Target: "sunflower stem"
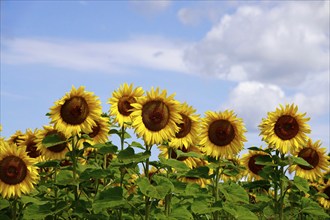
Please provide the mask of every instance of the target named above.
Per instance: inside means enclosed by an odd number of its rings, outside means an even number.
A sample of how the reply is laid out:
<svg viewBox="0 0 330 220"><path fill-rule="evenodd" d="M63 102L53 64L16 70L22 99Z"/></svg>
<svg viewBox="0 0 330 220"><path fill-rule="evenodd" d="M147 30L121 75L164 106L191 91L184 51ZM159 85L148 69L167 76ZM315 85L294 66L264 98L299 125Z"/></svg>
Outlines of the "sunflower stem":
<svg viewBox="0 0 330 220"><path fill-rule="evenodd" d="M215 177L214 182L215 180L214 186L213 197L214 195L215 203L219 202L218 201L219 193L219 183L220 173L219 175L220 170L220 166L218 163L218 167L216 169ZM213 214L214 218L214 220L218 220L219 218L219 211L215 211Z"/></svg>
<svg viewBox="0 0 330 220"><path fill-rule="evenodd" d="M285 176L283 172L284 168L282 164L280 167L280 178L279 182L280 186L280 190L279 207L279 219L282 220L283 218L283 206L284 200L283 187L283 183L282 176ZM282 161L284 159L284 155L282 154L281 153L281 157Z"/></svg>
<svg viewBox="0 0 330 220"><path fill-rule="evenodd" d="M16 220L17 218L17 197L15 197L11 205L12 205L11 209L12 213L11 212L12 216L12 220Z"/></svg>
<svg viewBox="0 0 330 220"><path fill-rule="evenodd" d="M121 128L121 133L120 137L121 141L121 151L124 150L124 142L125 138L124 140L125 133L125 129L123 125Z"/></svg>
<svg viewBox="0 0 330 220"><path fill-rule="evenodd" d="M71 155L72 165L73 178L75 186L74 187L74 199L75 197L74 207L77 208L78 201L78 197L79 183L78 185L76 181L77 167L77 161L76 154L78 139L75 143L75 138L78 138L78 135L72 138L72 151Z"/></svg>
<svg viewBox="0 0 330 220"><path fill-rule="evenodd" d="M168 217L170 215L171 207L171 193L170 193L165 196L165 215ZM171 158L172 150L173 150L172 148L168 146L168 158ZM169 176L172 171L172 169L170 168L168 169L167 170L167 177L169 180Z"/></svg>
<svg viewBox="0 0 330 220"><path fill-rule="evenodd" d="M145 197L145 220L149 220L150 210L150 197L146 196ZM146 159L145 168L145 175L148 179L150 183L149 168L149 158ZM150 146L146 144L146 152L152 151L151 150L151 146Z"/></svg>

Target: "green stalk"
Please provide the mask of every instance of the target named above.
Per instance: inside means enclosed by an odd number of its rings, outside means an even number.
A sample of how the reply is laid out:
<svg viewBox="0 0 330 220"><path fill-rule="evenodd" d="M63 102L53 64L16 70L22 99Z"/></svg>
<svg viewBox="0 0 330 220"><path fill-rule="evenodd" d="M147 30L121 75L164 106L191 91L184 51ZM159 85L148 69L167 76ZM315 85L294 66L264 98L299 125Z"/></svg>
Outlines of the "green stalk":
<svg viewBox="0 0 330 220"><path fill-rule="evenodd" d="M220 172L220 167L219 165L216 169L215 178L214 180L215 182L213 194L215 200L215 204L218 200L219 196L219 181L220 177L219 170ZM215 211L213 214L214 218L214 220L218 220L219 218L219 211Z"/></svg>
<svg viewBox="0 0 330 220"><path fill-rule="evenodd" d="M284 200L283 185L283 181L281 177L280 180L280 192L279 207L279 219L282 220L283 218L283 206ZM284 168L282 165L280 168L280 177L284 176L283 170ZM282 160L284 159L284 155L281 154L281 158Z"/></svg>
<svg viewBox="0 0 330 220"><path fill-rule="evenodd" d="M75 208L77 208L78 196L79 184L77 184L76 176L77 172L77 166L76 149L78 141L78 139L76 144L75 142L75 138L78 138L78 136L76 136L72 138L72 150L71 159L73 164L72 165L73 178L75 186L74 189L75 204Z"/></svg>
<svg viewBox="0 0 330 220"><path fill-rule="evenodd" d="M11 209L12 213L11 212L12 218L12 220L16 220L17 218L17 197L15 197L11 205L12 205Z"/></svg>
<svg viewBox="0 0 330 220"><path fill-rule="evenodd" d="M150 197L146 196L145 197L145 220L149 220L150 210ZM145 175L148 179L150 183L149 170L149 158L146 159L145 171ZM146 145L146 152L149 152L151 149L151 145L149 149L149 145Z"/></svg>
<svg viewBox="0 0 330 220"><path fill-rule="evenodd" d="M57 207L58 193L58 189L56 185L57 173L57 167L55 168L54 177L54 195L55 199L54 197L55 208ZM57 218L57 214L55 212L54 216L54 220L58 219Z"/></svg>
<svg viewBox="0 0 330 220"><path fill-rule="evenodd" d="M170 193L165 196L165 215L168 217L170 215L171 209L171 197L172 197L171 193ZM168 158L171 158L172 150L173 150L172 148L168 146ZM170 167L167 171L167 177L169 180L169 175L172 171L172 170Z"/></svg>
<svg viewBox="0 0 330 220"><path fill-rule="evenodd" d="M121 146L121 151L125 150L124 149L125 131L125 129L123 125L121 128L120 140ZM122 169L120 169L120 187L124 188L123 187L123 183L124 175L125 175ZM121 220L122 218L122 210L120 207L119 212L119 219Z"/></svg>

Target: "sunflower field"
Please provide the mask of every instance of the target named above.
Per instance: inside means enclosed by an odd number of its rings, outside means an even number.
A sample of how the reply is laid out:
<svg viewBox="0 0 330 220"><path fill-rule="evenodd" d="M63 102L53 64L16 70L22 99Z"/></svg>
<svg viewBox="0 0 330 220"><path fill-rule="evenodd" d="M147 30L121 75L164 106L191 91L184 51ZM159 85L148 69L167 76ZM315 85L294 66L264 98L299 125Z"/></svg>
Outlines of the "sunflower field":
<svg viewBox="0 0 330 220"><path fill-rule="evenodd" d="M176 100L174 94L168 95L166 90L155 88L145 91L140 87L124 83L114 92L107 102L110 106L106 112L102 111L101 102L93 92L86 91L84 87L73 88L61 98L55 102L46 115L49 119L49 124L37 129L28 129L24 132L19 130L8 138L0 137L0 219L96 219L237 219L241 220L286 219L330 219L330 156L319 140L312 140L307 136L311 131L306 114L298 112L298 107L294 104L281 105L273 111L269 111L266 118L260 119L259 130L264 146L246 146L246 130L243 120L237 116L233 110L215 111L206 111L203 116L196 114L196 110L186 102L182 103ZM159 155L151 155L155 148L158 148Z"/></svg>

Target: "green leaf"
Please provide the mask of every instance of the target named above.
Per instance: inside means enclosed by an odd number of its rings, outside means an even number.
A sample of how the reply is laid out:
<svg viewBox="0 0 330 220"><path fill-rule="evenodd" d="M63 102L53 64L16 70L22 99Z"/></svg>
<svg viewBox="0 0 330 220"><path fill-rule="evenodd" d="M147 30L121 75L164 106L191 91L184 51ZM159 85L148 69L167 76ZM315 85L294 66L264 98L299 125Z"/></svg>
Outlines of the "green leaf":
<svg viewBox="0 0 330 220"><path fill-rule="evenodd" d="M48 202L50 201L43 201L37 198L31 196L27 196L23 195L21 198L22 202L25 204L31 203L34 204L39 205L43 205L47 203Z"/></svg>
<svg viewBox="0 0 330 220"><path fill-rule="evenodd" d="M157 186L152 185L146 177L142 177L137 180L137 184L142 193L147 196L153 198L160 199L164 199L166 195L173 191L174 189L174 185L166 178L158 175L154 175L152 179L155 181L156 185Z"/></svg>
<svg viewBox="0 0 330 220"><path fill-rule="evenodd" d="M309 190L309 184L307 180L298 176L295 176L294 179L294 181L293 181L295 185L299 190L305 192L306 194Z"/></svg>
<svg viewBox="0 0 330 220"><path fill-rule="evenodd" d="M0 210L6 208L10 206L10 205L9 201L4 199L1 197L0 200Z"/></svg>
<svg viewBox="0 0 330 220"><path fill-rule="evenodd" d="M272 158L268 155L260 155L256 157L255 160L255 164L260 165L274 166L278 166L272 161Z"/></svg>
<svg viewBox="0 0 330 220"><path fill-rule="evenodd" d="M171 217L171 218L180 220L193 219L193 217L191 213L187 210L188 209L183 207L180 207L173 209L169 217Z"/></svg>
<svg viewBox="0 0 330 220"><path fill-rule="evenodd" d="M197 158L201 158L204 156L200 153L194 152L193 151L189 152L184 152L180 150L176 150L177 158L182 157L190 157Z"/></svg>
<svg viewBox="0 0 330 220"><path fill-rule="evenodd" d="M39 162L35 165L39 167L41 168L50 167L59 167L60 163L60 161L56 160L49 160L51 161Z"/></svg>
<svg viewBox="0 0 330 220"><path fill-rule="evenodd" d="M46 136L42 141L42 144L47 148L61 144L65 143L69 140L63 140L61 136L59 136L56 132L55 134L51 134Z"/></svg>
<svg viewBox="0 0 330 220"><path fill-rule="evenodd" d="M96 168L88 168L84 170L80 175L80 179L87 180L91 179L89 178L99 179L104 178L108 175L108 171L105 170L100 168L94 169Z"/></svg>
<svg viewBox="0 0 330 220"><path fill-rule="evenodd" d="M227 201L234 202L240 202L247 203L249 202L249 198L247 193L244 188L235 183L230 183L232 184L224 184L219 186L220 190L224 195Z"/></svg>
<svg viewBox="0 0 330 220"><path fill-rule="evenodd" d="M58 174L57 175L56 184L65 186L66 185L75 185L73 177L72 171L66 170L60 170Z"/></svg>
<svg viewBox="0 0 330 220"><path fill-rule="evenodd" d="M183 175L187 177L200 178L210 178L209 175L209 167L205 166L201 166L190 170L185 174Z"/></svg>
<svg viewBox="0 0 330 220"><path fill-rule="evenodd" d="M223 206L223 210L224 210L230 214L236 219L241 220L258 220L258 217L252 212L248 209L243 206L235 205L234 206L231 202L230 204L226 204Z"/></svg>
<svg viewBox="0 0 330 220"><path fill-rule="evenodd" d="M24 211L24 215L23 219L36 219L36 220L40 219L44 219L47 215L51 215L52 213L51 209L52 205L51 203L49 203L42 205L32 204L26 207L26 208Z"/></svg>
<svg viewBox="0 0 330 220"><path fill-rule="evenodd" d="M291 159L293 163L293 164L300 165L312 168L314 167L307 162L307 161L300 157L296 157L292 156Z"/></svg>
<svg viewBox="0 0 330 220"><path fill-rule="evenodd" d="M191 206L191 210L195 213L198 214L204 214L211 213L216 211L220 211L223 209L220 207L211 207L210 204L206 203L208 202L204 200L195 200Z"/></svg>
<svg viewBox="0 0 330 220"><path fill-rule="evenodd" d="M145 150L145 148L141 143L134 141L130 144L128 145L131 147L135 147L140 149Z"/></svg>
<svg viewBox="0 0 330 220"><path fill-rule="evenodd" d="M125 200L123 198L123 189L120 187L113 187L115 188L110 188L102 191L98 194L93 204L92 203L93 210L95 210L97 214L98 213L104 209L117 207L126 204Z"/></svg>
<svg viewBox="0 0 330 220"><path fill-rule="evenodd" d="M0 218L1 220L11 220L11 218L10 219L8 215L0 214ZM1 206L0 206L1 207ZM1 208L0 209L1 209Z"/></svg>
<svg viewBox="0 0 330 220"><path fill-rule="evenodd" d="M185 171L189 170L189 168L184 162L176 160L177 159L166 159L163 157L159 157L160 162L164 165L166 165L178 171Z"/></svg>
<svg viewBox="0 0 330 220"><path fill-rule="evenodd" d="M329 218L329 215L326 213L325 213L323 208L319 206L319 204L318 203L314 201L309 198L304 197L302 198L301 198L303 209L301 210L303 214L304 213L312 216L325 217Z"/></svg>
<svg viewBox="0 0 330 220"><path fill-rule="evenodd" d="M125 163L139 162L143 161L151 156L151 153L149 152L137 153L136 155L134 149L131 147L127 147L127 148L119 152L117 158Z"/></svg>
<svg viewBox="0 0 330 220"><path fill-rule="evenodd" d="M93 147L98 149L98 153L103 154L115 154L117 152L118 148L118 147L114 145L110 142L108 142L104 144L97 144L93 146Z"/></svg>

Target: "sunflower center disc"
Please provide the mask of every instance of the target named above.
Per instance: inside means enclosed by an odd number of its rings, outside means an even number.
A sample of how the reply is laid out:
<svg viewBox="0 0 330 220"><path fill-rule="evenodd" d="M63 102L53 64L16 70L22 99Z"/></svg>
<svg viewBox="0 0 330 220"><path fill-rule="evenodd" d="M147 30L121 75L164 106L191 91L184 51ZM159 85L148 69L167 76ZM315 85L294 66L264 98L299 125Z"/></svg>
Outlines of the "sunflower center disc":
<svg viewBox="0 0 330 220"><path fill-rule="evenodd" d="M311 165L314 167L309 167L301 165L297 165L301 168L305 170L310 170L315 168L319 163L319 156L317 152L314 149L310 148L304 148L299 152L298 157L300 157L304 159L306 161Z"/></svg>
<svg viewBox="0 0 330 220"><path fill-rule="evenodd" d="M258 173L263 169L264 165L259 165L255 163L256 161L256 157L260 156L262 155L256 154L258 155L254 155L249 159L248 166L249 170L254 173L254 174L259 175Z"/></svg>
<svg viewBox="0 0 330 220"><path fill-rule="evenodd" d="M56 153L62 152L67 146L67 144L66 143L62 143L51 147L46 148L49 150ZM51 131L47 133L46 136L53 135L57 134L56 135L61 141L65 141L66 139L63 134L59 133L56 131Z"/></svg>
<svg viewBox="0 0 330 220"><path fill-rule="evenodd" d="M330 202L330 186L329 186L325 188L323 193L325 193L329 198L326 200L329 200Z"/></svg>
<svg viewBox="0 0 330 220"><path fill-rule="evenodd" d="M93 138L98 135L101 129L100 125L96 122L96 126L93 126L92 131L92 132L88 134L89 136L89 137Z"/></svg>
<svg viewBox="0 0 330 220"><path fill-rule="evenodd" d="M72 97L72 98L66 101L65 102L61 108L60 113L63 120L65 122L72 125L77 125L83 123L87 117L89 113L89 110L88 105L85 99L81 97Z"/></svg>
<svg viewBox="0 0 330 220"><path fill-rule="evenodd" d="M189 133L191 129L191 122L190 118L185 115L181 114L183 123L177 124L180 129L178 133L176 133L176 138L182 138L189 134Z"/></svg>
<svg viewBox="0 0 330 220"><path fill-rule="evenodd" d="M36 158L41 155L40 151L38 150L35 142L33 141L29 141L26 146L26 151L29 157L34 158Z"/></svg>
<svg viewBox="0 0 330 220"><path fill-rule="evenodd" d="M0 180L7 184L11 185L15 185L23 181L25 178L27 174L27 167L23 160L21 158L14 156L11 155L6 157L1 161L0 162Z"/></svg>
<svg viewBox="0 0 330 220"><path fill-rule="evenodd" d="M161 101L150 101L143 106L142 113L142 120L146 128L152 131L159 131L166 127L168 123L170 117L169 112L169 110L165 103Z"/></svg>
<svg viewBox="0 0 330 220"><path fill-rule="evenodd" d="M119 102L118 103L118 110L120 113L121 114L125 116L129 116L131 114L130 110L132 109L131 103L133 103L133 101L134 101L132 97L126 97L128 96L120 98Z"/></svg>
<svg viewBox="0 0 330 220"><path fill-rule="evenodd" d="M214 144L218 146L225 146L229 144L235 137L235 132L234 128L230 122L226 120L221 119L221 120L214 121L209 127L208 134L210 141Z"/></svg>
<svg viewBox="0 0 330 220"><path fill-rule="evenodd" d="M299 131L299 126L295 118L289 115L284 115L280 117L279 117L275 125L275 126L274 130L276 135L283 140L287 140L291 139L297 135Z"/></svg>

